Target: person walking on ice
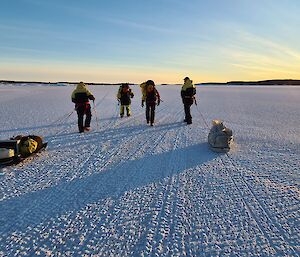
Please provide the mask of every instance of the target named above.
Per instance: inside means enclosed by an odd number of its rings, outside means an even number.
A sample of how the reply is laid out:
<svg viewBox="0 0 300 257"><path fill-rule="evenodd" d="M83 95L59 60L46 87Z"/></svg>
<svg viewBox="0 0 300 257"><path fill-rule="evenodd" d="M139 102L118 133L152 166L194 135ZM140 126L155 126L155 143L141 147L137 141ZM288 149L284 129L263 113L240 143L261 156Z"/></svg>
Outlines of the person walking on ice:
<svg viewBox="0 0 300 257"><path fill-rule="evenodd" d="M128 83L122 83L120 87L119 88L117 95L117 98L120 103L120 117L123 118L124 116L125 107L126 109L127 116L128 118L131 114L130 106L131 104L131 98L135 97Z"/></svg>
<svg viewBox="0 0 300 257"><path fill-rule="evenodd" d="M77 112L78 118L78 125L79 133L81 133L85 131L90 131L90 124L92 115L91 112L91 108L89 100L95 100L95 98L91 92L87 89L85 84L83 82L79 82L81 83L78 83L76 88L72 93L71 98L73 103L75 103L75 108ZM84 115L86 116L85 121L84 120Z"/></svg>
<svg viewBox="0 0 300 257"><path fill-rule="evenodd" d="M194 85L193 86L193 82L189 77L185 77L184 79L184 83L182 87L181 92L182 101L184 105L185 118L184 121L188 124L192 124L192 120L191 111L190 109L195 99L196 89Z"/></svg>
<svg viewBox="0 0 300 257"><path fill-rule="evenodd" d="M140 85L142 92L142 107L144 107L144 103L146 103L146 120L148 125L150 123L151 126L153 126L155 117L155 108L157 104L157 107L160 103L160 97L159 93L155 87L155 83L151 80L147 80L149 81L144 82Z"/></svg>

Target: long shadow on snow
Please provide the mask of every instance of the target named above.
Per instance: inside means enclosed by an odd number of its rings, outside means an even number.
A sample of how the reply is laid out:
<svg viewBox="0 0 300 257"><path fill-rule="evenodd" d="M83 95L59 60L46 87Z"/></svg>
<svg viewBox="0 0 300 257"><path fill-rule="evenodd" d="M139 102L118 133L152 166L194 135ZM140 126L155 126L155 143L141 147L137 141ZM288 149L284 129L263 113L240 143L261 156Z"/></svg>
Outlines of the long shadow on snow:
<svg viewBox="0 0 300 257"><path fill-rule="evenodd" d="M106 129L101 131L83 134L83 137L80 137L79 133L69 133L57 135L56 137L46 137L47 140L49 140L49 145L51 148L51 150L60 149L60 150L72 147L80 146L83 142L87 143L88 142L92 144L99 144L108 142L112 143L116 143L121 140L125 138L127 139L138 135L145 132L147 129L147 136L151 137L151 136L156 134L161 131L175 129L186 125L181 122L176 122L172 123L160 124L153 127L148 126L150 125L143 125L145 124L131 126L131 125L125 127L111 128ZM61 143L57 146L52 142L61 139Z"/></svg>
<svg viewBox="0 0 300 257"><path fill-rule="evenodd" d="M88 204L97 202L108 197L117 199L127 191L136 189L154 183L162 183L172 176L177 175L188 169L194 168L211 160L217 157L217 154L210 152L206 143L202 143L197 145L193 145L186 148L176 149L175 150L154 155L149 154L138 160L130 160L85 178L81 179L77 179L35 192L28 193L19 197L2 201L0 205L0 233L11 233L14 231L25 231L28 226L34 226L45 221L51 217L56 217L70 211L78 211Z"/></svg>
<svg viewBox="0 0 300 257"><path fill-rule="evenodd" d="M72 121L73 122L69 122L57 124L43 125L31 127L13 128L12 129L2 130L0 131L1 133L12 132L18 132L20 135L20 132L36 130L40 130L54 128L60 128L72 125L73 125L77 124L75 123ZM41 136L43 136L42 134Z"/></svg>
<svg viewBox="0 0 300 257"><path fill-rule="evenodd" d="M74 121L70 121L66 122L62 121L58 123L39 125L40 126L25 127L15 128L3 130L0 130L1 133L12 132L18 132L20 135L20 132L25 131L31 131L55 128L60 128L72 125L74 125L74 127L77 131L77 122L75 119ZM107 121L119 119L117 118L119 117L111 117L107 118L103 118L99 121L104 121L109 120ZM48 136L50 138L55 136ZM41 136L43 136L42 134Z"/></svg>

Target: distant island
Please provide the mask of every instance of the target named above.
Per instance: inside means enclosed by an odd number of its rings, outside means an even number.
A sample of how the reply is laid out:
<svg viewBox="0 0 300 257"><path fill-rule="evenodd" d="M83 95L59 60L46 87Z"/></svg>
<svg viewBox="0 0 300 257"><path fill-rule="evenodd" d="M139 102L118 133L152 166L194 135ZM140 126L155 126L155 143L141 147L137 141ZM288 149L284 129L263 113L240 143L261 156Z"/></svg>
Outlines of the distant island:
<svg viewBox="0 0 300 257"><path fill-rule="evenodd" d="M240 81L218 82L213 82L195 83L195 85L223 85L227 86L236 85L285 85L300 86L300 80L286 79L276 79L272 80L252 81ZM74 85L78 83L79 82L48 82L26 81L22 81L4 80L0 80L1 85L2 84L33 84L54 85ZM120 85L123 83L127 83L130 85L134 85L135 83L122 82L114 83L89 82L85 82L86 84L91 85ZM172 84L164 83L160 85L183 85L181 84Z"/></svg>
<svg viewBox="0 0 300 257"><path fill-rule="evenodd" d="M284 79L278 79L276 80L272 80L254 81L231 81L223 83L213 82L200 83L196 85L228 85L226 86L235 85L295 85L299 86L300 84L300 80Z"/></svg>

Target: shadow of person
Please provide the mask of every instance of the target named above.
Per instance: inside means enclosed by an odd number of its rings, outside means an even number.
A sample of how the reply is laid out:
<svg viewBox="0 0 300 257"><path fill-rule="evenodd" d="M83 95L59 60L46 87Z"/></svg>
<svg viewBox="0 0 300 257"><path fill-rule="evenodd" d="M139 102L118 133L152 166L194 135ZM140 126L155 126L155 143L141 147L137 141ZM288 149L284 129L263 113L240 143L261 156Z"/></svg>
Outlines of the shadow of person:
<svg viewBox="0 0 300 257"><path fill-rule="evenodd" d="M128 124L126 126L111 128L105 128L100 131L86 133L82 139L78 138L78 132L65 133L53 136L49 136L45 137L49 144L51 150L69 148L71 144L74 147L80 146L82 144L82 140L85 141L89 140L91 142L97 142L112 141L116 143L121 140L125 137L129 137L139 135L147 130L148 136L157 134L159 132L174 129L185 126L182 122L174 122L172 123L159 124L154 128L149 126L145 124L140 124L136 125ZM57 141L60 144L56 144Z"/></svg>

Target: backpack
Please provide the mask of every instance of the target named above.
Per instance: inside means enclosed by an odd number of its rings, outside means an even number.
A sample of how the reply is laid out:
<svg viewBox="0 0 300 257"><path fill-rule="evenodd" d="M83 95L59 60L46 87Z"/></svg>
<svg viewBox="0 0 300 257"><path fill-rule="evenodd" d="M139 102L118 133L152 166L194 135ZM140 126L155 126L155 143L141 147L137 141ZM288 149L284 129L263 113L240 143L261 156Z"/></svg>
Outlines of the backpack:
<svg viewBox="0 0 300 257"><path fill-rule="evenodd" d="M122 93L125 94L131 91L130 86L129 88L129 84L121 84L118 90L118 98L120 98Z"/></svg>
<svg viewBox="0 0 300 257"><path fill-rule="evenodd" d="M196 94L196 88L192 87L188 88L187 88L184 94L185 96L192 97Z"/></svg>
<svg viewBox="0 0 300 257"><path fill-rule="evenodd" d="M130 89L128 84L123 84L120 86L120 90L124 93L130 92L129 91Z"/></svg>
<svg viewBox="0 0 300 257"><path fill-rule="evenodd" d="M37 150L38 144L38 142L31 138L28 138L27 140L21 143L19 150L21 155L24 156L28 156L33 153L33 152Z"/></svg>
<svg viewBox="0 0 300 257"><path fill-rule="evenodd" d="M149 85L145 87L146 93L147 94L152 94L150 93L154 92L155 87L153 85Z"/></svg>
<svg viewBox="0 0 300 257"><path fill-rule="evenodd" d="M155 93L156 91L154 82L151 80L147 80L149 81L144 82L141 84L140 85L142 93L142 99L144 100L154 93L155 94L153 95L157 95ZM155 100L156 98L156 96L155 96Z"/></svg>

